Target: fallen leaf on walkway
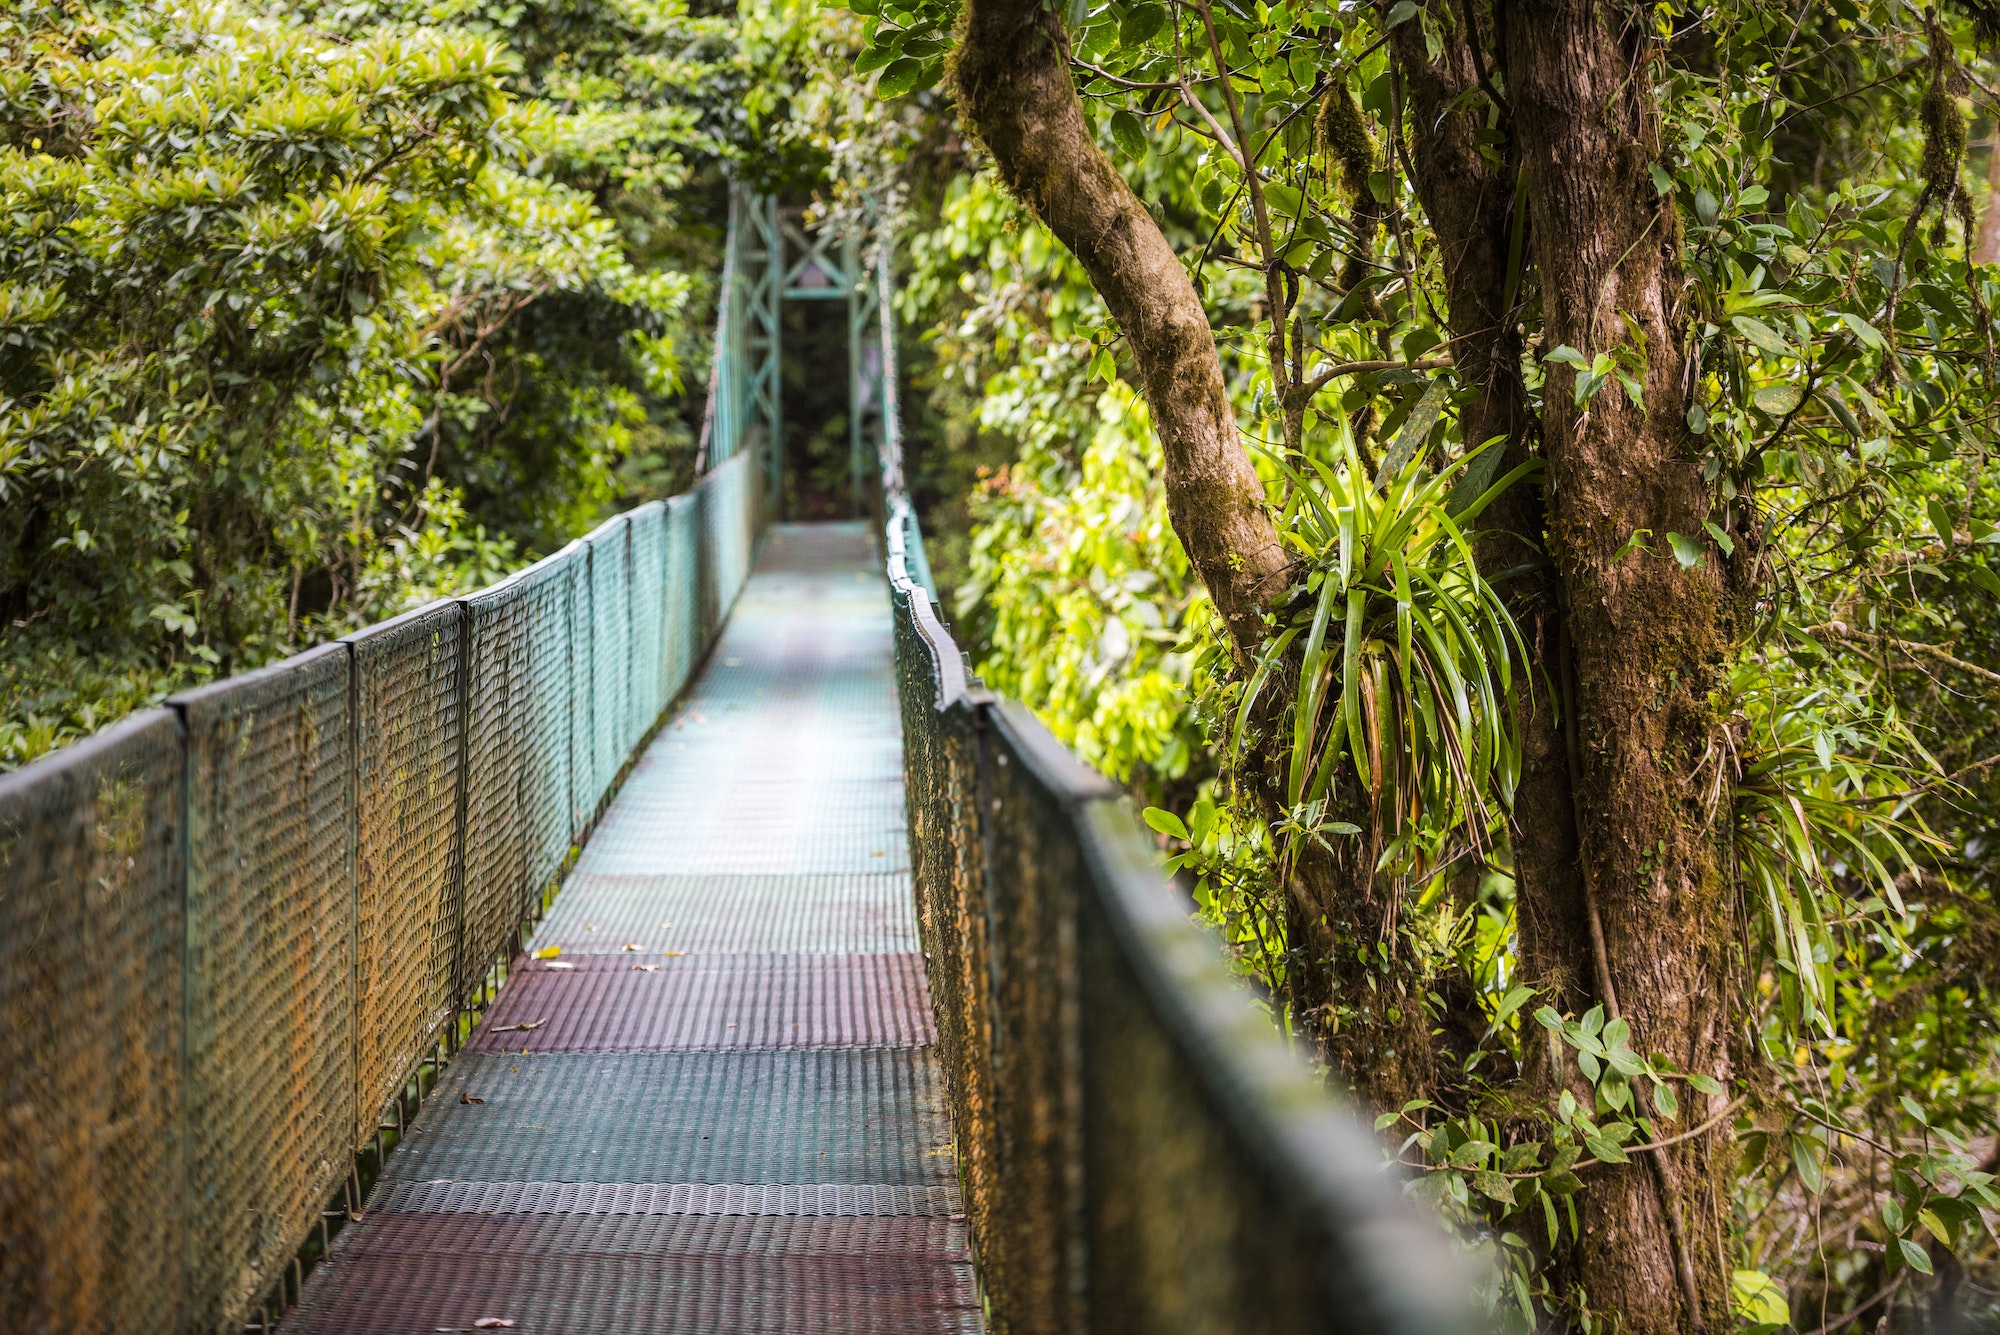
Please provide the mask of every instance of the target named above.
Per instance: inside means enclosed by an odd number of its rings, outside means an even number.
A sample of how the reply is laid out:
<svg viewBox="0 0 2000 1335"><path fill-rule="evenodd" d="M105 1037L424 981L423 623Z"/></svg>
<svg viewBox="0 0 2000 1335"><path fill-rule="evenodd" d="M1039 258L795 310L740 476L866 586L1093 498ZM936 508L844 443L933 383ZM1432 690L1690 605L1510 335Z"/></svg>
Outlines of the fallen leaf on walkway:
<svg viewBox="0 0 2000 1335"><path fill-rule="evenodd" d="M486 1101L482 1098L471 1095L469 1091L462 1091L459 1100L460 1104L482 1104Z"/></svg>
<svg viewBox="0 0 2000 1335"><path fill-rule="evenodd" d="M482 1317L475 1320L473 1324L475 1329L507 1328L513 1328L516 1324L515 1320L493 1317Z"/></svg>
<svg viewBox="0 0 2000 1335"><path fill-rule="evenodd" d="M658 971L660 966L656 964L637 964L633 966L634 971L652 972Z"/></svg>
<svg viewBox="0 0 2000 1335"><path fill-rule="evenodd" d="M662 953L668 957L682 957L686 952L669 950Z"/></svg>
<svg viewBox="0 0 2000 1335"><path fill-rule="evenodd" d="M562 961L550 961L545 967L552 970L563 970L572 969L576 967L574 963Z"/></svg>
<svg viewBox="0 0 2000 1335"><path fill-rule="evenodd" d="M557 945L551 945L534 951L534 958L543 959L552 959L561 954L561 947Z"/></svg>
<svg viewBox="0 0 2000 1335"><path fill-rule="evenodd" d="M549 1021L545 1018L535 1021L497 1027L490 1032L496 1033L529 1032L543 1028Z"/></svg>
<svg viewBox="0 0 2000 1335"><path fill-rule="evenodd" d="M641 951L644 947L639 943L628 942L622 946L622 950L628 952Z"/></svg>

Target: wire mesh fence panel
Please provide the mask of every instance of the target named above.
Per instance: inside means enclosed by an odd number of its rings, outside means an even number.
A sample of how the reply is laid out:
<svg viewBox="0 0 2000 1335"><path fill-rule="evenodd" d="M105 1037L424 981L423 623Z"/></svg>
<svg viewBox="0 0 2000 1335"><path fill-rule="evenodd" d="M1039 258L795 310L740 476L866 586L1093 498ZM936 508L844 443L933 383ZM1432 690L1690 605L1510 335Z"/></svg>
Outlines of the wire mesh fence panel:
<svg viewBox="0 0 2000 1335"><path fill-rule="evenodd" d="M963 678L940 679L957 665L938 658L919 626L936 622L910 606L922 594L894 583L898 699L902 713L908 833L916 914L936 1022L939 1055L952 1107L969 1228L981 1240L993 1231L996 1202L997 1129L993 1114L991 953L979 826L976 717L967 706L941 707L940 702L964 696Z"/></svg>
<svg viewBox="0 0 2000 1335"><path fill-rule="evenodd" d="M1226 968L1222 943L1190 922L1191 904L1165 881L1118 788L1078 763L1024 707L994 700L968 681L961 655L908 570L906 516L899 511L887 526L915 892L969 1224L995 1331L1355 1331L1434 1335L1476 1330L1469 1275L1448 1251L1437 1225L1410 1207L1384 1169L1382 1147L1320 1090Z"/></svg>
<svg viewBox="0 0 2000 1335"><path fill-rule="evenodd" d="M1253 1333L1323 1329L1336 1312L1358 1329L1396 1328L1397 1319L1377 1305L1377 1291L1399 1287L1386 1273L1359 1274L1355 1254L1393 1250L1343 1247L1311 1193L1297 1188L1317 1175L1287 1161L1285 1137L1244 1126L1257 1101L1243 1089L1234 1108L1204 1078L1198 1054L1155 1002L1102 898L1084 895L1079 906L1077 951L1082 1045L1084 1178L1088 1187L1084 1237L1092 1308L1123 1312L1135 1328ZM1135 882L1151 869L1142 861L1114 851L1131 845L1131 813L1109 802L1093 823L1127 827L1092 840ZM1245 1031L1270 1023L1232 996L1210 995L1210 1014L1243 1035L1253 1052L1269 1034ZM1407 1269L1404 1280L1450 1288L1450 1267L1420 1275L1441 1239L1413 1236L1396 1262ZM1374 1177L1355 1194L1363 1199L1381 1186L1380 1149L1334 1130L1333 1143L1352 1138L1352 1172ZM1392 1222L1382 1210L1356 1210L1355 1221L1379 1228ZM1064 803L1046 792L1037 804L1053 813Z"/></svg>
<svg viewBox="0 0 2000 1335"><path fill-rule="evenodd" d="M703 555L708 564L703 597L704 631L711 633L720 623L747 578L754 549L761 501L759 461L751 451L722 463L701 481L696 493L700 500Z"/></svg>
<svg viewBox="0 0 2000 1335"><path fill-rule="evenodd" d="M626 732L631 664L630 643L630 565L629 524L622 515L597 528L585 541L589 549L593 650L592 672L590 677L595 725L595 759L600 801L618 772L627 752Z"/></svg>
<svg viewBox="0 0 2000 1335"><path fill-rule="evenodd" d="M461 861L457 815L461 792L460 740L466 613L457 602L433 604L347 638L354 660L356 724L355 1015L357 1078L351 1144L357 1147L374 1135L379 1114L452 1015Z"/></svg>
<svg viewBox="0 0 2000 1335"><path fill-rule="evenodd" d="M630 572L630 658L628 716L622 751L629 756L658 718L666 702L663 694L664 676L665 590L664 549L665 505L656 501L629 512Z"/></svg>
<svg viewBox="0 0 2000 1335"><path fill-rule="evenodd" d="M903 714L909 833L919 921L951 1104L970 1228L988 1290L1005 1298L995 1312L1003 1330L1080 1330L1081 1238L1074 987L1073 858L1041 836L1044 813L1022 798L1020 768L988 745L984 693L968 691L956 653L920 589L901 583L895 587L899 688Z"/></svg>
<svg viewBox="0 0 2000 1335"><path fill-rule="evenodd" d="M1087 881L1080 849L1066 834L1062 811L1028 767L1019 749L993 736L995 705L989 708L975 739L981 875L967 883L984 909L986 1030L994 1155L984 1252L991 1283L1007 1287L1022 1329L1080 1330L1084 1328L1083 1153L1076 925L1078 891ZM1110 786L1057 749L1056 755L1108 792Z"/></svg>
<svg viewBox="0 0 2000 1335"><path fill-rule="evenodd" d="M755 474L757 461L753 453L745 453L719 464L695 489L699 530L699 551L702 564L700 596L701 645L706 646L725 615L744 577L747 560L739 557L742 491L748 479Z"/></svg>
<svg viewBox="0 0 2000 1335"><path fill-rule="evenodd" d="M527 881L524 799L524 717L514 709L514 697L531 689L529 662L533 647L529 640L526 590L514 578L462 600L466 611L468 674L466 801L461 933L456 990L461 1002L473 992L512 931L521 886Z"/></svg>
<svg viewBox="0 0 2000 1335"><path fill-rule="evenodd" d="M569 729L570 782L569 787L570 821L573 842L581 841L594 819L601 796L613 775L598 775L596 761L596 724L591 681L595 657L592 618L591 564L587 550L568 564L568 618L570 642Z"/></svg>
<svg viewBox="0 0 2000 1335"><path fill-rule="evenodd" d="M183 942L181 728L172 712L152 709L0 780L0 1118L6 1149L0 1157L0 1329L23 1332L64 1331L173 1332L184 1325L180 986Z"/></svg>
<svg viewBox="0 0 2000 1335"><path fill-rule="evenodd" d="M528 651L525 669L509 707L521 718L522 797L526 882L519 888L514 923L538 913L542 892L560 875L572 843L570 755L575 673L572 652L571 594L575 568L585 562L583 544L573 543L520 575Z"/></svg>
<svg viewBox="0 0 2000 1335"><path fill-rule="evenodd" d="M572 591L587 549L576 542L499 584L463 600L468 616L469 687L464 912L460 967L460 993L469 992L511 945L517 928L562 866L574 833L571 767L573 740Z"/></svg>
<svg viewBox="0 0 2000 1335"><path fill-rule="evenodd" d="M689 680L701 652L699 528L697 502L693 496L679 496L667 502L664 521L665 573L664 681L662 690L669 701L676 697Z"/></svg>
<svg viewBox="0 0 2000 1335"><path fill-rule="evenodd" d="M349 647L337 643L177 698L187 736L186 1024L189 1215L187 1238L195 1329L237 1329L290 1260L348 1167L355 1086L353 985L353 761Z"/></svg>

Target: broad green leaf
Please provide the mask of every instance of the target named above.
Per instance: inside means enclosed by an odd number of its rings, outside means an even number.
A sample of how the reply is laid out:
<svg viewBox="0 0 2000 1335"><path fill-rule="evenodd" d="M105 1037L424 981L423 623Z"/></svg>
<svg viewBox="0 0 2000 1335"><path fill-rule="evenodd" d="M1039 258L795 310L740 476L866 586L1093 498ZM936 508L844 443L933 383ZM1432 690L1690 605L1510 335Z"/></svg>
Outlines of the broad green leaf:
<svg viewBox="0 0 2000 1335"><path fill-rule="evenodd" d="M1946 509L1934 496L1925 500L1925 511L1934 532L1948 544L1953 541L1954 527Z"/></svg>
<svg viewBox="0 0 2000 1335"><path fill-rule="evenodd" d="M1886 341L1881 333L1860 316L1842 311L1838 318L1865 346L1879 351L1887 347Z"/></svg>
<svg viewBox="0 0 2000 1335"><path fill-rule="evenodd" d="M1156 831L1184 840L1189 839L1189 832L1180 817L1170 811L1161 808L1148 806L1142 814L1146 824Z"/></svg>
<svg viewBox="0 0 2000 1335"><path fill-rule="evenodd" d="M1801 1182L1811 1194L1817 1196L1823 1192L1825 1184L1820 1148L1811 1138L1793 1132L1789 1137L1792 1158Z"/></svg>
<svg viewBox="0 0 2000 1335"><path fill-rule="evenodd" d="M1760 410L1774 417L1782 417L1798 408L1804 399L1804 390L1800 385L1789 383L1781 383L1764 386L1752 394L1752 402Z"/></svg>
<svg viewBox="0 0 2000 1335"><path fill-rule="evenodd" d="M1113 113L1110 120L1110 132L1120 151L1127 157L1135 160L1144 157L1147 150L1147 142L1144 130L1137 116L1130 111L1121 108Z"/></svg>
<svg viewBox="0 0 2000 1335"><path fill-rule="evenodd" d="M1732 1274L1731 1299L1734 1312L1741 1320L1752 1325L1790 1325L1791 1317L1787 1296L1783 1287L1764 1272L1747 1269L1737 1269Z"/></svg>
<svg viewBox="0 0 2000 1335"><path fill-rule="evenodd" d="M1761 350L1774 356L1786 357L1792 355L1792 347L1779 333L1761 321L1751 317L1738 315L1732 318L1731 322L1738 332Z"/></svg>
<svg viewBox="0 0 2000 1335"><path fill-rule="evenodd" d="M927 62L909 57L902 57L890 64L881 76L876 89L878 96L886 99L903 96L934 83L941 67L937 62Z"/></svg>
<svg viewBox="0 0 2000 1335"><path fill-rule="evenodd" d="M1375 479L1375 486L1379 489L1388 485L1391 479L1398 477L1413 460L1435 426L1444 406L1446 390L1444 381L1435 381L1425 392L1408 416L1384 457Z"/></svg>
<svg viewBox="0 0 2000 1335"><path fill-rule="evenodd" d="M1304 197L1300 191L1292 186L1281 181L1271 181L1264 186L1264 192L1267 203L1279 213L1288 216L1298 215L1304 209Z"/></svg>
<svg viewBox="0 0 2000 1335"><path fill-rule="evenodd" d="M1121 46L1129 48L1143 44L1157 34L1167 24L1168 14L1163 4L1137 4L1127 11L1119 26L1118 40Z"/></svg>
<svg viewBox="0 0 2000 1335"><path fill-rule="evenodd" d="M868 73L892 63L900 54L904 34L901 30L879 34L876 43L863 50L855 60L855 70L858 75Z"/></svg>

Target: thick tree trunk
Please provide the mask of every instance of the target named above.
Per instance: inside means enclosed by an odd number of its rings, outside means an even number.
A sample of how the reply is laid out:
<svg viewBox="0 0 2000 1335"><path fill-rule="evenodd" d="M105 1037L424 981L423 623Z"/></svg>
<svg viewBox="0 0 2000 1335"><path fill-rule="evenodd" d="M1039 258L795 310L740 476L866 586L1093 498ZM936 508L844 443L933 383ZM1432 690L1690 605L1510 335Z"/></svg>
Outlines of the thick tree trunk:
<svg viewBox="0 0 2000 1335"><path fill-rule="evenodd" d="M1650 185L1658 129L1646 77L1646 33L1581 0L1533 0L1511 7L1501 46L1549 346L1565 342L1590 354L1626 347L1645 386L1642 410L1615 388L1574 406L1570 371L1553 367L1542 429L1547 489L1521 489L1499 521L1532 542L1546 530L1556 597L1524 598L1555 679L1573 685L1568 732L1531 726L1520 835L1523 958L1531 973L1564 1002L1597 996L1629 1018L1639 1050L1664 1054L1685 1069L1725 1075L1727 898L1713 834L1724 786L1711 697L1730 647L1727 589L1713 557L1693 569L1626 544L1642 528L1663 553L1666 534L1701 535L1712 502L1683 422L1688 400L1675 214ZM1076 254L1127 336L1166 451L1169 501L1177 532L1242 646L1255 641L1257 612L1287 585L1287 567L1231 414L1204 309L1163 235L1088 135L1067 66L1059 21L1036 0L968 0L954 74L964 113L1013 191ZM1713 1134L1593 1177L1582 1245L1565 1268L1593 1307L1641 1333L1720 1329L1729 1323L1720 1166ZM1420 190L1446 244L1456 362L1485 390L1463 419L1468 441L1506 433L1515 458L1530 446L1515 330L1505 306L1511 194L1478 157L1464 116L1435 114L1478 76L1463 46L1434 69L1405 53L1419 125ZM1309 967L1332 987L1300 989L1313 1005L1340 1004L1339 938L1379 925L1382 909L1355 867L1302 867L1291 916ZM1395 1042L1401 1069L1362 1070L1366 1092L1379 1098L1426 1077L1386 1016L1362 1016L1333 1049Z"/></svg>
<svg viewBox="0 0 2000 1335"><path fill-rule="evenodd" d="M1267 511L1262 485L1241 442L1205 310L1177 256L1156 223L1092 140L1066 62L1066 39L1055 10L1038 0L968 0L952 72L964 119L989 151L1004 182L1081 262L1127 339L1165 453L1167 502L1175 531L1240 647L1262 638L1258 612L1289 587L1289 565Z"/></svg>
<svg viewBox="0 0 2000 1335"><path fill-rule="evenodd" d="M1603 933L1597 975L1631 1025L1635 1050L1663 1053L1684 1069L1726 1075L1728 897L1714 829L1728 795L1714 699L1731 646L1728 592L1718 556L1702 535L1713 501L1684 421L1690 397L1677 214L1649 180L1661 130L1649 88L1650 35L1643 15L1584 0L1524 0L1510 8L1506 55L1549 349L1564 343L1589 354L1626 348L1642 380L1644 408L1632 405L1614 383L1578 407L1569 368L1551 365L1544 410L1549 538L1562 591L1574 678L1573 751L1584 886ZM1599 1174L1590 1192L1576 1273L1593 1308L1617 1312L1625 1329L1642 1334L1725 1329L1729 1324L1722 1137L1715 1132ZM1684 570L1668 548L1668 532L1700 538L1708 557ZM1650 530L1654 553L1626 546L1640 529ZM1691 1121L1712 1112L1691 1099Z"/></svg>
<svg viewBox="0 0 2000 1335"><path fill-rule="evenodd" d="M1475 33L1444 0L1430 0L1444 48L1433 62L1420 24L1406 23L1390 30L1390 44L1407 87L1414 186L1437 238L1446 282L1447 316L1457 374L1481 394L1460 413L1461 438L1469 448L1505 436L1500 474L1532 457L1535 426L1521 377L1522 348L1516 309L1527 279L1526 227L1516 230L1514 167L1493 165L1481 152L1476 132L1487 123L1487 101L1473 94L1480 72L1470 42L1483 42L1490 72L1505 69L1498 25L1505 11L1474 4ZM1581 1012L1595 992L1576 834L1574 798L1553 669L1565 647L1557 582L1549 569L1529 570L1545 556L1545 499L1542 479L1530 477L1503 494L1483 517L1477 556L1489 580L1514 572L1500 587L1536 659L1524 690L1521 730L1523 771L1516 795L1512 835L1520 973L1547 1003Z"/></svg>

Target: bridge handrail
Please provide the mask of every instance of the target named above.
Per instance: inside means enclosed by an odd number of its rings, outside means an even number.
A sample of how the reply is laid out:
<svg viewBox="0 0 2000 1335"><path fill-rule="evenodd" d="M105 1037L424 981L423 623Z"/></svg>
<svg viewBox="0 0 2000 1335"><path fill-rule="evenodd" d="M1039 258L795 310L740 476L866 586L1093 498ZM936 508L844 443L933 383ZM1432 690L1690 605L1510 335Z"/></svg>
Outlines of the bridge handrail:
<svg viewBox="0 0 2000 1335"><path fill-rule="evenodd" d="M697 667L746 579L765 510L756 453L712 438L713 467L687 495L638 507L488 589L435 603L277 663L190 691L0 778L0 1323L4 1331L237 1332L298 1295L301 1248L324 1243L329 1205L358 1208L361 1156L379 1167L384 1118L399 1127L419 1064L449 1051L607 803L621 773ZM739 433L739 366L724 342L711 426Z"/></svg>
<svg viewBox="0 0 2000 1335"><path fill-rule="evenodd" d="M1121 789L1073 757L1027 708L983 690L939 615L916 514L903 490L899 432L884 429L885 556L892 591L912 865L969 1227L996 1332L1198 1331L1257 1333L1343 1330L1378 1335L1459 1335L1477 1330L1471 1271L1386 1170L1380 1142L1322 1088L1225 966L1223 942L1193 921L1191 900L1168 882ZM886 255L881 264L885 382L894 385L894 333Z"/></svg>

